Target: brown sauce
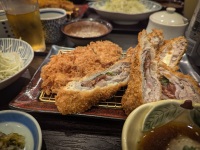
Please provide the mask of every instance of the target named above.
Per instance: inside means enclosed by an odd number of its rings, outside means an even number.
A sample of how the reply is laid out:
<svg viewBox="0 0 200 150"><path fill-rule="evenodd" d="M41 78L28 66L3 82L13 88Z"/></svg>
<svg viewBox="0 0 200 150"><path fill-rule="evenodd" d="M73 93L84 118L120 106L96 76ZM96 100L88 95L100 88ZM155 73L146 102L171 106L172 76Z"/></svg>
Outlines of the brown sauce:
<svg viewBox="0 0 200 150"><path fill-rule="evenodd" d="M176 138L179 135L183 135L190 138L191 139L200 143L200 128L195 125L189 125L185 123L175 122L170 122L170 123L154 129L148 132L144 133L144 134L141 139L142 140L138 143L138 147L137 150L166 150L167 146L171 140ZM187 143L186 144L187 146Z"/></svg>

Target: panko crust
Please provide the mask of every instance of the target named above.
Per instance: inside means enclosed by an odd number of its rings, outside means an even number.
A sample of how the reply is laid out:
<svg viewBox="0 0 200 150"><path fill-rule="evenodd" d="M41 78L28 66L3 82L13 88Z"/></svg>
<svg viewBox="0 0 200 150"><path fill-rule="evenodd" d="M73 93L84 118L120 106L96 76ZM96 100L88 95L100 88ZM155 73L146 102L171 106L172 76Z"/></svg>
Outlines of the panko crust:
<svg viewBox="0 0 200 150"><path fill-rule="evenodd" d="M48 95L52 93L57 93L61 87L65 86L67 83L74 80L78 80L87 75L89 75L103 70L109 67L122 58L122 48L118 45L110 41L98 41L96 42L91 42L89 45L85 46L79 46L77 47L73 50L69 52L55 55L51 57L50 61L45 65L42 67L41 74L42 82L41 87L44 92Z"/></svg>
<svg viewBox="0 0 200 150"><path fill-rule="evenodd" d="M141 52L136 52L138 53L134 53L134 59L131 65L130 71L131 70L129 79L128 83L127 88L124 95L123 94L121 102L122 106L122 107L127 115L134 109L138 106L142 104L143 102L142 90L143 80L143 74L141 68L141 61L140 56L141 58ZM138 48L139 50L139 47Z"/></svg>
<svg viewBox="0 0 200 150"><path fill-rule="evenodd" d="M70 90L65 87L61 88L57 94L55 101L55 103L59 111L60 112L64 115L71 114L75 114L84 112L101 101L105 101L107 99L111 98L120 88L126 84L127 83L121 83L117 84L110 84L109 86L103 87L97 87L91 90L84 90L82 91L74 89L75 90Z"/></svg>
<svg viewBox="0 0 200 150"><path fill-rule="evenodd" d="M144 88L145 80L143 67L144 63L145 60L142 60L142 57L143 51L149 51L152 58L151 59L151 64L153 60L157 63L156 59L155 59L157 51L163 43L163 34L161 30L153 30L151 33L147 34L146 30L142 30L138 35L138 44L134 50L132 58L132 62L130 70L130 77L129 79L127 88L124 95L123 95L121 103L122 103L122 107L125 112L125 114L129 115L134 109L143 104L147 102L145 99L144 91L142 90L147 90L142 88ZM158 86L161 88L160 83ZM161 95L161 92L157 94ZM159 83L158 79L157 82ZM157 67L157 65L154 66Z"/></svg>
<svg viewBox="0 0 200 150"><path fill-rule="evenodd" d="M130 68L130 74L129 79L125 93L122 97L121 103L123 109L127 115L131 113L134 108L135 110L135 108L143 103L143 93L142 95L143 77L142 68L141 66L142 62L141 57L143 49L142 49L140 45L140 40L139 43L134 50L132 57L132 62ZM139 33L138 38L139 40L144 35L146 35L146 31L143 30L143 31Z"/></svg>

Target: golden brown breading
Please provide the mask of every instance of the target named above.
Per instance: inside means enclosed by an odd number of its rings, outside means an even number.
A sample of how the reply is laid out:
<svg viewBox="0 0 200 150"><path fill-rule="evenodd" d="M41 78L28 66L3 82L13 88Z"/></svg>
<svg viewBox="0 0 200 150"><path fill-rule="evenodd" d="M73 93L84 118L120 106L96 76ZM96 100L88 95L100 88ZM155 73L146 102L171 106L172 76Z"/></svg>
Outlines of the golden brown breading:
<svg viewBox="0 0 200 150"><path fill-rule="evenodd" d="M143 99L142 94L142 77L143 75L140 68L141 68L141 62L140 57L141 53L141 48L139 44L138 44L134 51L132 58L133 58L132 61L130 71L129 79L128 83L127 88L124 95L123 96L121 101L122 107L126 114L128 115L134 109L138 106L142 104L142 102L141 100ZM142 34L142 32L141 31L138 35L138 39L140 39Z"/></svg>
<svg viewBox="0 0 200 150"><path fill-rule="evenodd" d="M151 31L154 33L147 34L145 30L142 30L138 35L138 44L134 50L132 58L132 62L130 70L130 75L127 88L124 95L123 95L121 103L122 103L122 107L127 115L133 110L137 107L148 101L152 101L156 100L160 98L161 93L159 89L161 89L161 87L158 79L154 78L156 73L156 60L155 62L151 62L154 58L155 58L157 49L163 44L163 39L162 34L159 30L155 30ZM152 86L153 93L155 89L155 91L156 95L152 94L152 92L149 92L151 95L149 99L146 95L148 89L151 89ZM148 81L147 75L144 74L148 74L149 79L153 80L155 85L151 85L149 88L150 85L148 85L150 81ZM146 64L144 63L148 63L149 67L145 71ZM146 59L150 59L150 62L148 61ZM152 74L153 78L149 75ZM143 54L146 57L142 57Z"/></svg>
<svg viewBox="0 0 200 150"><path fill-rule="evenodd" d="M55 103L59 111L60 112L64 115L66 114L70 114L81 113L89 109L93 106L100 102L100 101L104 101L110 98L123 86L122 82L121 84L112 84L108 86L104 87L96 87L95 89L91 90L82 90L82 91L74 89L75 90L67 90L64 88L60 89L56 97L56 99Z"/></svg>
<svg viewBox="0 0 200 150"><path fill-rule="evenodd" d="M49 95L51 93L57 93L59 89L63 86L64 86L69 82L73 80L77 80L87 75L103 70L107 68L113 64L121 58L122 54L122 48L115 44L109 41L98 41L96 42L91 42L89 45L85 46L81 46L77 47L73 50L68 53L60 54L52 56L50 62L44 66L43 67L41 71L42 84L41 87L45 93Z"/></svg>
<svg viewBox="0 0 200 150"><path fill-rule="evenodd" d="M163 32L162 30L154 29L153 28L152 32L151 32L147 35L150 41L154 47L154 48L156 51L157 54L159 49L164 43L164 39Z"/></svg>
<svg viewBox="0 0 200 150"><path fill-rule="evenodd" d="M178 70L179 66L178 66L181 59L187 48L187 41L185 37L181 36L174 38L170 40L166 40L164 44L161 46L157 55L157 57L159 60L159 61L163 62L173 69L176 70Z"/></svg>
<svg viewBox="0 0 200 150"><path fill-rule="evenodd" d="M193 78L189 75L186 75L181 72L177 71L172 68L168 66L164 63L160 62L159 64L158 71L159 69L160 78L164 77L163 76L168 79L170 83L172 83L175 87L172 91L174 92L175 98L176 99L191 100L195 102L199 103L200 97L200 88L198 82ZM163 97L170 99L170 98L163 94ZM176 86L177 85L179 86ZM171 89L170 90L171 92Z"/></svg>
<svg viewBox="0 0 200 150"><path fill-rule="evenodd" d="M48 8L46 7L51 8L62 8L68 11L71 11L75 9L75 7L73 3L74 2L72 2L68 0L38 0L39 6L41 8Z"/></svg>

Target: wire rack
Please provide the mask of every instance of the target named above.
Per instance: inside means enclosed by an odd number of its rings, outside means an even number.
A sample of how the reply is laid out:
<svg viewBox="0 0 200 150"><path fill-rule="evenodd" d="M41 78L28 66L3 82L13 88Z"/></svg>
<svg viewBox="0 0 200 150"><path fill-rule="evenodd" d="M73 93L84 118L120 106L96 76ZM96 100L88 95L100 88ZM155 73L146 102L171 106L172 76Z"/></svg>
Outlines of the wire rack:
<svg viewBox="0 0 200 150"><path fill-rule="evenodd" d="M97 107L108 108L120 109L122 108L121 104L121 100L123 93L124 95L125 87L124 87L120 89L114 96L109 99L108 99L105 101L100 102L96 105ZM48 102L53 103L55 102L55 98L56 94L51 94L49 95L45 94L42 90L41 93L39 97L39 100L43 102Z"/></svg>
<svg viewBox="0 0 200 150"><path fill-rule="evenodd" d="M121 100L126 88L127 87L122 87L114 96L109 99L105 100L107 101L102 101L97 104L96 106L98 107L107 108L120 109L122 108L121 104ZM48 102L53 103L55 102L55 98L56 94L51 93L50 95L45 94L45 92L43 91L41 91L39 98L40 101L44 102ZM57 53L60 54L69 52L72 50L61 50ZM125 53L123 53L122 57L126 56L125 55Z"/></svg>

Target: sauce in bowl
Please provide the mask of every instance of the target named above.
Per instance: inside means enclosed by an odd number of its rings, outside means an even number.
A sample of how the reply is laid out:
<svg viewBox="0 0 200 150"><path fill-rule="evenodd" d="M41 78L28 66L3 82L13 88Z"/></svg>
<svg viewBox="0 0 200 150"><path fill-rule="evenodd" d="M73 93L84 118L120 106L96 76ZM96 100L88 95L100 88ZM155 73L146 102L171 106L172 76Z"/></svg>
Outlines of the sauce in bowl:
<svg viewBox="0 0 200 150"><path fill-rule="evenodd" d="M78 23L74 23L70 24L64 28L64 32L69 35L75 37L85 38L96 37L106 34L108 32L108 28L104 25L98 22L85 21L81 21Z"/></svg>
<svg viewBox="0 0 200 150"><path fill-rule="evenodd" d="M156 128L150 131L144 133L139 143L138 142L138 146L137 150L170 150L174 149L178 150L179 145L181 144L181 150L185 147L196 147L200 148L200 129L197 125L193 124L189 124L185 123L172 121L162 126ZM169 143L173 141L173 143Z"/></svg>

